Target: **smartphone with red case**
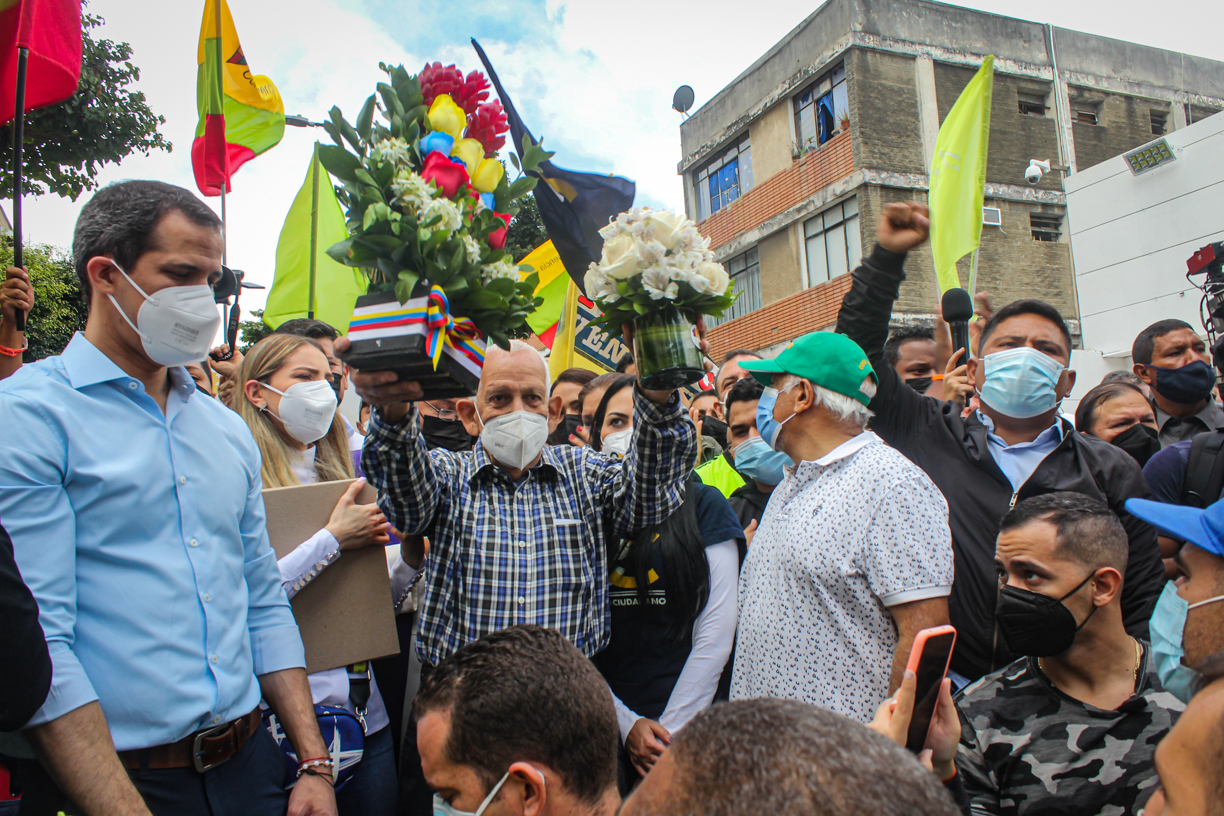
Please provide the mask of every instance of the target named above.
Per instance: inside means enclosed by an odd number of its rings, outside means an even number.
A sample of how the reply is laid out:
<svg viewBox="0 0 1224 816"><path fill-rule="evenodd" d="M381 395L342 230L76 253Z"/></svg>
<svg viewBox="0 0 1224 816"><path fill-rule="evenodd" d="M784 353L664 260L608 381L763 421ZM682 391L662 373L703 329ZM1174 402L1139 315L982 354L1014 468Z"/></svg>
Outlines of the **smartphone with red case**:
<svg viewBox="0 0 1224 816"><path fill-rule="evenodd" d="M921 630L916 634L906 668L916 674L915 702L907 734L906 747L916 753L922 750L926 742L942 683L947 673L956 637L954 626L947 625Z"/></svg>

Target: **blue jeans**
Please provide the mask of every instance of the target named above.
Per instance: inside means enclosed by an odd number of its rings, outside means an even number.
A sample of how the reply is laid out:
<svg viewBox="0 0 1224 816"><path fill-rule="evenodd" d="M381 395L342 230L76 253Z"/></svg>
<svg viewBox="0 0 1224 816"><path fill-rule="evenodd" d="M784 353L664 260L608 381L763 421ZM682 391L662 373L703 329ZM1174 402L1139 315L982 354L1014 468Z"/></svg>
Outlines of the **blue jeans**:
<svg viewBox="0 0 1224 816"><path fill-rule="evenodd" d="M340 816L395 816L397 799L397 780L391 727L385 727L365 737L362 759L353 776L337 794L337 803Z"/></svg>
<svg viewBox="0 0 1224 816"><path fill-rule="evenodd" d="M225 763L202 774L190 768L128 771L129 776L154 816L269 816L286 813L288 793L283 789L285 775L284 755L266 728L258 727L241 750Z"/></svg>

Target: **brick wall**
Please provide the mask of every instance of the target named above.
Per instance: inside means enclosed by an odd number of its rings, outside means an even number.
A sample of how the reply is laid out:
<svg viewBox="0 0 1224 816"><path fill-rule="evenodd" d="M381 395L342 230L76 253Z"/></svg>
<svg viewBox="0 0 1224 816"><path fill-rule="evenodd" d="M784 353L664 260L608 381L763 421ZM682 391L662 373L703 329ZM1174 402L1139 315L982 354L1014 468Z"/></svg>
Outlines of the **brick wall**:
<svg viewBox="0 0 1224 816"><path fill-rule="evenodd" d="M1033 239L1030 227L1030 213L1037 211L1057 212L1061 209L1037 204L986 198L984 206L1001 208L1002 227L983 227L978 274L978 292L991 292L996 309L1017 299L1036 298L1052 304L1067 318L1076 318L1069 244L1044 242ZM929 242L911 253L906 261L906 277L894 308L894 314L933 314L940 300ZM887 203L908 200L926 202L926 192L868 186L860 189L860 226L865 256L874 246L879 215ZM958 265L960 281L968 285L971 259L967 255Z"/></svg>
<svg viewBox="0 0 1224 816"><path fill-rule="evenodd" d="M760 349L800 336L809 332L828 328L835 323L842 299L851 286L851 276L847 274L826 283L813 287L761 309L710 329L708 337L713 358L718 361L726 352L736 348Z"/></svg>
<svg viewBox="0 0 1224 816"><path fill-rule="evenodd" d="M698 224L698 228L702 235L710 239L711 248L716 248L732 240L742 233L795 206L809 196L853 173L854 169L849 132L842 132L816 150L803 156L789 167L758 184L746 194Z"/></svg>
<svg viewBox="0 0 1224 816"><path fill-rule="evenodd" d="M1009 184L1024 184L1024 172L1031 159L1047 159L1057 163L1059 159L1055 120L1051 117L1019 114L1018 97L1019 92L1049 93L1051 84L996 72L994 78L986 181ZM942 123L963 90L975 73L973 69L936 62L934 66L939 117ZM1039 188L1062 191L1062 180L1059 173L1049 173L1040 181ZM1051 97L1047 102L1052 108L1053 102Z"/></svg>
<svg viewBox="0 0 1224 816"><path fill-rule="evenodd" d="M1092 125L1072 121L1072 129L1078 170L1082 171L1159 137L1152 132L1150 114L1152 110L1166 111L1168 128L1173 127L1168 103L1140 98L1072 88L1073 103L1081 100L1093 102L1098 106L1098 124Z"/></svg>
<svg viewBox="0 0 1224 816"><path fill-rule="evenodd" d="M913 58L876 51L854 49L848 63L849 100L852 129L858 140L855 166L886 169L897 172L925 173L922 138L917 96L917 86Z"/></svg>

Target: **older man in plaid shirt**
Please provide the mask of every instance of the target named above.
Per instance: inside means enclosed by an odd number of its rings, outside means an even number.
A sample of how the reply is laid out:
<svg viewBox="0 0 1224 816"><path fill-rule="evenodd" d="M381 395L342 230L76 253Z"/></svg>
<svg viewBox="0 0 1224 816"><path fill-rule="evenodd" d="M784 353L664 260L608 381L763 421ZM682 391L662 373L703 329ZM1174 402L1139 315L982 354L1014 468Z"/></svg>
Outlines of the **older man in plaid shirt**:
<svg viewBox="0 0 1224 816"><path fill-rule="evenodd" d="M361 466L379 492L379 503L392 525L406 533L429 536L430 550L424 565L426 586L417 648L424 665L432 667L472 640L515 624L532 623L557 629L588 657L603 649L609 637L606 543L663 520L681 504L684 482L697 456L696 432L675 391L635 391L634 443L624 460L583 448L543 445L546 437L562 418L561 398L550 397L547 365L534 349L516 340L509 352L491 346L476 399L460 401L456 407L469 434L481 436L471 453L427 448L417 428L416 410L404 401L421 397L418 384L398 381L393 372L363 372L352 377L357 391L374 408ZM406 566L397 568L398 586L414 578L421 561L406 551Z"/></svg>

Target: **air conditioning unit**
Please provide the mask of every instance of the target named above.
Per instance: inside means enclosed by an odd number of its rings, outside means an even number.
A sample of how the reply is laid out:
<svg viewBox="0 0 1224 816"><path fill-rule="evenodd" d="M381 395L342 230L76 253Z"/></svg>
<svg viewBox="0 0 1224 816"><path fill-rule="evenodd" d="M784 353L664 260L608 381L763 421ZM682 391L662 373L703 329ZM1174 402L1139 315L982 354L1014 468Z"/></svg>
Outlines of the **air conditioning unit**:
<svg viewBox="0 0 1224 816"><path fill-rule="evenodd" d="M992 207L983 207L983 225L1001 226L1002 222L1001 213L1001 209Z"/></svg>

